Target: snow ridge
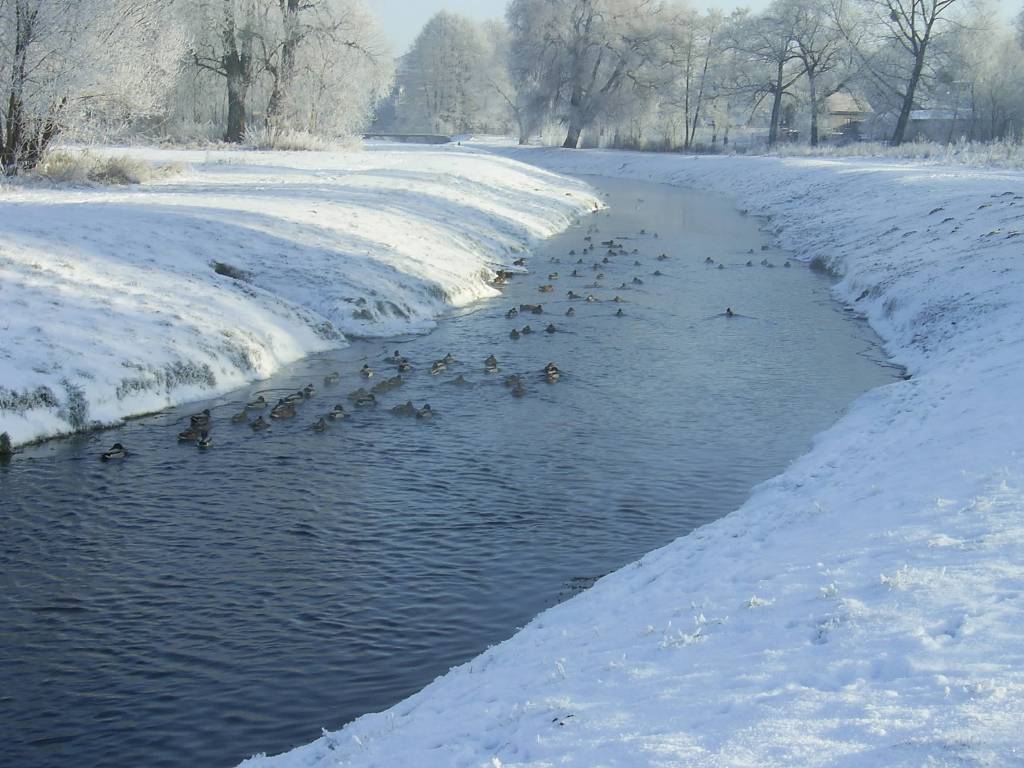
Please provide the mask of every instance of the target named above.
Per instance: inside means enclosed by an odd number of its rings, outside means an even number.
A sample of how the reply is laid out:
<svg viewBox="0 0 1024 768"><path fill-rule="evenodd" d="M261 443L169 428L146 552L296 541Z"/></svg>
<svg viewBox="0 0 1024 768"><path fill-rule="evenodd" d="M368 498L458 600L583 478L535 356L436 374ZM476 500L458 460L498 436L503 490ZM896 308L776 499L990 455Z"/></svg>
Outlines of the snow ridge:
<svg viewBox="0 0 1024 768"><path fill-rule="evenodd" d="M159 163L184 162L193 166L187 174L138 188L55 188L30 184L5 188L0 195L0 432L8 431L15 444L74 431L233 390L307 354L344 345L346 335L381 336L428 330L444 311L496 294L488 280L533 241L554 234L597 203L584 184L511 160L468 149L377 146L361 152L321 153L127 150L132 157Z"/></svg>
<svg viewBox="0 0 1024 768"><path fill-rule="evenodd" d="M1024 766L1019 727L1024 720L1024 647L1021 643L1024 560L1021 445L1024 383L1024 267L1021 262L1024 173L879 161L646 155L616 152L569 152L498 150L555 171L641 178L728 193L753 212L769 215L768 227L781 246L842 276L835 294L872 323L913 378L866 393L783 474L757 488L744 507L600 580L593 588L539 616L523 630L384 713L372 714L278 758L256 756L244 768L361 767L686 766Z"/></svg>

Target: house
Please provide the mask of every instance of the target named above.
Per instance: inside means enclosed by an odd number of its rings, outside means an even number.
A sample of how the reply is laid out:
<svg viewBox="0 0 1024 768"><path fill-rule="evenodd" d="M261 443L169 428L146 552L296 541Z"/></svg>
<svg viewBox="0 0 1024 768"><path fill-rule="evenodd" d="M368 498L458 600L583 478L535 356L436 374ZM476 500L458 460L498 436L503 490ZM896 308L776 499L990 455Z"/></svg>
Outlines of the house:
<svg viewBox="0 0 1024 768"><path fill-rule="evenodd" d="M820 129L823 137L857 139L863 132L862 127L875 116L874 111L866 101L848 91L840 91L827 97L824 101L824 114L820 116Z"/></svg>

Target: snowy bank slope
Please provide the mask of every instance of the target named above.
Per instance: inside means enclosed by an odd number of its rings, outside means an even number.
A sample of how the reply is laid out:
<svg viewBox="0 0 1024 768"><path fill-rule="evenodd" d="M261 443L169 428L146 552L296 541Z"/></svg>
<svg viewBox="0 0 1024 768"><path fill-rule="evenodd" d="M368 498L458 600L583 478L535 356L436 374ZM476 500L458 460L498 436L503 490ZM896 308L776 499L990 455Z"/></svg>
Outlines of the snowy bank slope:
<svg viewBox="0 0 1024 768"><path fill-rule="evenodd" d="M343 334L382 335L426 329L443 310L496 293L487 283L495 268L533 240L554 234L596 202L583 184L517 162L471 150L383 147L344 153L191 152L134 150L130 153L157 162L184 161L193 169L183 176L139 188L53 188L34 185L0 188L0 429L20 443L130 416L236 388L304 355L345 343Z"/></svg>
<svg viewBox="0 0 1024 768"><path fill-rule="evenodd" d="M1024 766L1024 504L1022 498L1024 431L1024 239L1017 235L1024 209L1024 174L856 162L743 158L688 158L616 153L532 151L524 155L548 168L659 180L731 193L746 207L769 213L777 241L806 258L820 257L844 275L838 293L870 318L914 378L866 394L783 475L759 487L741 509L602 579L591 590L542 614L522 631L382 714L370 715L279 758L253 758L245 768L527 766L751 766Z"/></svg>

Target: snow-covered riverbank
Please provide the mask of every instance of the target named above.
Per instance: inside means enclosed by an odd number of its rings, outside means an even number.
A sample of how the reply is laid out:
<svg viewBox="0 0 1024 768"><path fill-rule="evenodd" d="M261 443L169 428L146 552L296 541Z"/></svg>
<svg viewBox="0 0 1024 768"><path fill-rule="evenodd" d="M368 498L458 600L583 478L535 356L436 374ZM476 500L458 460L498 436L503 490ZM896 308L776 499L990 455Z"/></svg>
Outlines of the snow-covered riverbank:
<svg viewBox="0 0 1024 768"><path fill-rule="evenodd" d="M1024 362L1024 174L884 162L674 157L622 153L504 150L548 169L649 179L728 193L754 213L766 213L777 241L804 259L816 259L843 275L837 294L869 319L914 378L867 394L784 474L758 488L744 507L599 581L591 590L541 615L513 638L453 671L385 713L369 715L285 756L247 760L247 768L329 766L535 766L901 766L1024 765L1020 728L1024 713L1024 508L1021 495Z"/></svg>
<svg viewBox="0 0 1024 768"><path fill-rule="evenodd" d="M140 187L54 188L40 183L0 187L0 432L9 432L15 444L117 420L237 388L307 354L344 344L347 335L380 336L428 329L443 311L496 293L487 280L532 241L563 229L573 216L597 203L583 184L511 160L457 147L435 148L374 146L361 152L315 153L129 151L153 163L184 162L190 169L180 176Z"/></svg>

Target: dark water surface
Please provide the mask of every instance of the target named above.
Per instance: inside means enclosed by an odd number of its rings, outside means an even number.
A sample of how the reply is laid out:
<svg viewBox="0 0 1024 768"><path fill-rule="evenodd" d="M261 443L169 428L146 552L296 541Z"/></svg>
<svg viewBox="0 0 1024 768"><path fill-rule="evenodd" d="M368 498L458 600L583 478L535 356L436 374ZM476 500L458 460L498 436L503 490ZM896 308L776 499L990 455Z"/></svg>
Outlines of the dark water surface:
<svg viewBox="0 0 1024 768"><path fill-rule="evenodd" d="M595 178L610 207L543 245L500 300L485 302L444 323L428 336L389 342L418 365L405 386L319 435L308 430L315 418L362 383L356 373L365 360L389 376L382 342L365 342L306 361L237 395L135 421L118 430L32 447L0 471L0 764L20 767L229 766L257 751L283 751L368 711L386 708L602 575L739 506L755 484L778 473L860 393L894 378L869 330L829 300L829 281L762 248L758 223L719 198L660 185ZM256 390L293 390L309 381L320 390L295 419L258 434L227 419ZM214 448L204 452L174 441L188 414L206 406L215 409ZM608 251L598 245L579 267L567 253L611 236L639 254L613 257L598 288L590 265ZM407 399L430 403L439 415L429 423L393 416L388 408ZM101 464L96 455L118 439L134 453L123 463ZM527 375L528 396L514 399L500 380L515 371ZM545 315L505 319L508 306L543 301ZM436 377L425 370L447 351L462 361ZM538 372L552 360L566 373L558 384L545 384ZM606 299L595 304L564 299L568 289ZM528 323L538 332L513 342L508 331ZM502 373L485 375L482 361L494 352ZM343 373L340 385L325 389L322 376L333 369ZM553 296L536 291L557 270ZM777 268L742 266L767 256ZM451 383L460 372L474 384L466 388ZM724 270L702 263L706 255L728 265ZM742 317L721 316L728 304Z"/></svg>

